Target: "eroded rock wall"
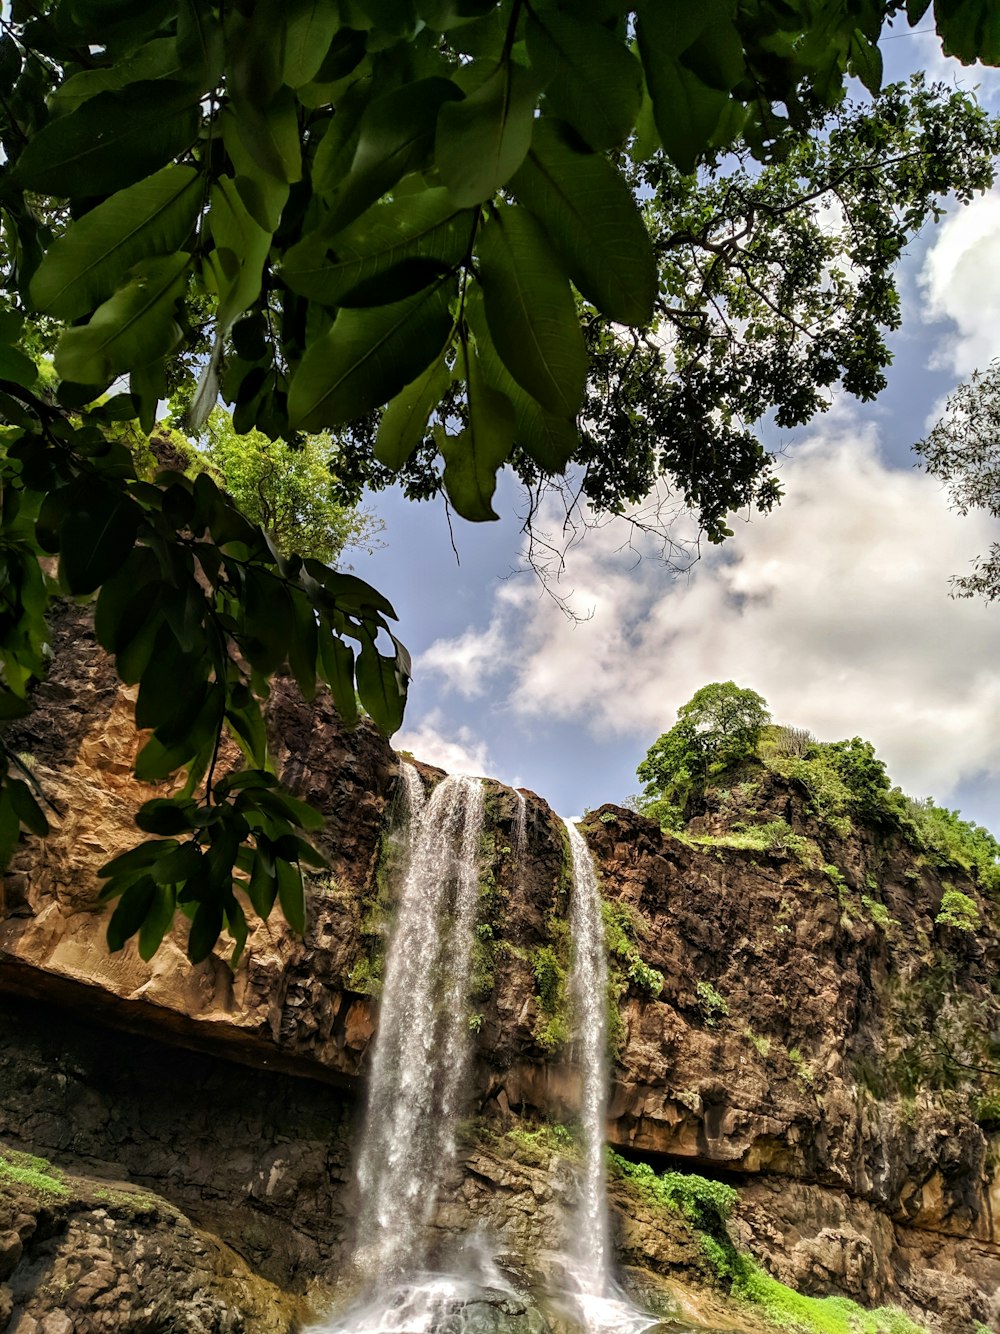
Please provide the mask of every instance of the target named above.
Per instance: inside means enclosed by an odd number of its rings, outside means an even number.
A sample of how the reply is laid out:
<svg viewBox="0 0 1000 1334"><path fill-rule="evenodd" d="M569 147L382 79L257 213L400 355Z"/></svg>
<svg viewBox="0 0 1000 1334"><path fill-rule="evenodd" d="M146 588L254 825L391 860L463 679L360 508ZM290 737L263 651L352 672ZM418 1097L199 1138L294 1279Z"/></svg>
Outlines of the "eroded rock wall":
<svg viewBox="0 0 1000 1334"><path fill-rule="evenodd" d="M808 811L804 795L768 772L753 770L728 792L714 794L692 833L712 837L741 821L783 820L817 851L810 859L779 847L765 852L681 841L635 813L607 806L585 821L605 894L645 971L616 959L616 1050L608 1136L626 1154L725 1176L743 1189L742 1235L779 1275L815 1293L839 1292L869 1303L899 1300L943 1330L994 1322L1000 1272L991 1123L979 1110L993 1083L986 1050L1000 1020L994 989L1000 945L989 905L957 870L947 880L978 902L984 928L968 933L935 922L946 881L893 831L861 830L841 838ZM130 814L146 795L129 777L135 747L129 693L119 690L81 620L70 612L62 622L54 678L39 691L41 708L7 735L57 810L50 839L26 841L5 881L0 936L0 991L21 1000L40 1000L102 1032L113 1050L116 1028L205 1054L200 1098L156 1152L167 1197L235 1244L267 1275L268 1226L280 1220L280 1199L314 1201L280 1224L280 1281L294 1284L339 1262L351 1214L348 1143L376 1016L378 980L392 909L397 758L371 727L344 732L327 700L306 708L286 683L275 689L268 721L285 782L324 811L330 871L311 883L308 936L297 940L276 918L255 928L235 976L220 955L193 969L183 958L183 928L145 965L132 947L108 957L96 869L136 839ZM478 1075L474 1113L500 1132L524 1119L572 1117L577 1079L564 1041L569 879L564 831L544 801L528 794L527 849L517 856L515 794L489 782L475 979ZM140 1127L165 1091L134 1088L87 1142L86 1116L44 1080L51 1058L37 1067L45 1108L25 1118L0 1083L0 1128L51 1150L116 1162L137 1179L156 1186ZM213 1079L213 1055L289 1081L310 1112L305 1130L286 1099L271 1131L247 1131L252 1150L221 1156L197 1128L226 1101L225 1082ZM518 1192L471 1166L456 1218ZM623 1222L622 1243L630 1260L642 1255L642 1230ZM271 1188L258 1203L257 1159ZM662 990L650 995L648 969L662 973ZM249 1127L252 1120L234 1105L224 1116Z"/></svg>

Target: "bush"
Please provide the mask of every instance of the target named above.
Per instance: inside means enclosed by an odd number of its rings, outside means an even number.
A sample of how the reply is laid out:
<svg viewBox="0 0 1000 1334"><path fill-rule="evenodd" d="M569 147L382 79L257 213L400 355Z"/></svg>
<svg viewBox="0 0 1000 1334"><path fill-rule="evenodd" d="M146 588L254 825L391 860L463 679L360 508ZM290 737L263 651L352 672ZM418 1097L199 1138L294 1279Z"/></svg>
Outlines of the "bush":
<svg viewBox="0 0 1000 1334"><path fill-rule="evenodd" d="M976 904L970 897L959 891L947 888L943 895L940 910L935 919L936 924L952 926L964 932L975 932L981 925L981 918Z"/></svg>
<svg viewBox="0 0 1000 1334"><path fill-rule="evenodd" d="M937 866L954 866L974 875L985 893L1000 893L1000 844L987 829L972 822L962 820L958 811L938 806L930 799L921 800L909 800L908 814L916 830L921 844L930 853Z"/></svg>

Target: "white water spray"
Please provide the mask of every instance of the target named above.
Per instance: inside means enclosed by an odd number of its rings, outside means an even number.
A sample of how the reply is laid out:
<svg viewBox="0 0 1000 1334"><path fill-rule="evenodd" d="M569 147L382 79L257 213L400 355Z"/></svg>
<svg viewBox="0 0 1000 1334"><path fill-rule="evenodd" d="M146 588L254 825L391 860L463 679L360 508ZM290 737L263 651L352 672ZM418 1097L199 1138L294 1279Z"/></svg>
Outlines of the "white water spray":
<svg viewBox="0 0 1000 1334"><path fill-rule="evenodd" d="M467 1011L478 888L477 855L483 817L483 790L480 780L454 776L444 778L425 802L416 770L402 766L411 815L410 852L396 924L390 942L371 1071L368 1110L357 1170L362 1197L356 1265L368 1282L386 1282L420 1268L427 1260L427 1232L441 1184L454 1164L456 1126L468 1081L469 1045Z"/></svg>

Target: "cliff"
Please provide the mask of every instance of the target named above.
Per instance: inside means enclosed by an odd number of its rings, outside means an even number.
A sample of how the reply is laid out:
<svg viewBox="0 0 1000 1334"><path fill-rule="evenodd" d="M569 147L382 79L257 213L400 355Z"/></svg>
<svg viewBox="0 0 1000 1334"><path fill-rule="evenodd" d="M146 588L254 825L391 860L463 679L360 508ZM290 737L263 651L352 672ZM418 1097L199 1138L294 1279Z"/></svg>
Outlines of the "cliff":
<svg viewBox="0 0 1000 1334"><path fill-rule="evenodd" d="M0 991L7 1021L0 1063L0 1225L0 1303L0 1323L21 1334L160 1329L127 1295L104 1301L166 1228L179 1242L168 1301L195 1303L185 1330L283 1330L333 1283L350 1242L356 1203L350 1168L392 901L397 758L373 728L344 732L326 700L307 707L282 683L270 703L269 725L285 782L323 810L330 869L311 882L308 935L296 939L278 918L255 928L235 975L219 955L192 969L177 934L147 965L131 947L109 957L95 869L136 840L130 814L146 794L131 779L131 706L78 617L67 613L38 712L6 733L55 809L50 838L24 842L4 882L0 928ZM694 1172L738 1189L731 1239L777 1278L805 1293L900 1306L928 1330L999 1329L1000 1223L994 1221L1000 1003L994 991L1000 945L994 906L961 868L936 866L899 830L822 820L802 786L751 763L676 837L635 812L605 805L582 826L600 872L612 966L614 1076L607 1135L623 1160L613 1187L617 1244L634 1277L703 1326L758 1329L748 1308L726 1315L725 1288L691 1219L659 1207L628 1164ZM438 1212L443 1236L481 1219L518 1255L545 1253L571 1186L552 1127L571 1117L577 1078L566 1028L568 860L563 829L543 799L527 794L527 849L516 856L516 795L488 782L474 991L477 1076L462 1169ZM113 1283L80 1305L81 1251L98 1246ZM966 894L979 916L974 930L937 920L946 891ZM41 1176L73 1186L56 1195L17 1176L18 1152L45 1156ZM244 1288L211 1301L221 1273ZM744 831L767 828L781 832L762 842Z"/></svg>

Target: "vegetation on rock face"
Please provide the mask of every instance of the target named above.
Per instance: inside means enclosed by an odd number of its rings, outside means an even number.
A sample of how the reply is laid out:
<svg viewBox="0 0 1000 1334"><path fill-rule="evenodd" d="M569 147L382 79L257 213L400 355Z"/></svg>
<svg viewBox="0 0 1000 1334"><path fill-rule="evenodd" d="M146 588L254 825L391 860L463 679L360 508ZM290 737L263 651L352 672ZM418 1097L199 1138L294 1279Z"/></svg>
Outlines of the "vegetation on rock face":
<svg viewBox="0 0 1000 1334"><path fill-rule="evenodd" d="M705 1256L716 1275L734 1297L751 1304L781 1328L808 1334L924 1334L923 1328L912 1321L901 1309L889 1307L867 1310L849 1299L837 1297L815 1298L803 1295L772 1277L746 1253L738 1251L729 1234L727 1223L740 1198L737 1190L726 1184L693 1174L670 1171L658 1175L647 1163L628 1161L613 1151L608 1152L609 1169L614 1178L627 1184L643 1202L681 1214L698 1233Z"/></svg>
<svg viewBox="0 0 1000 1334"><path fill-rule="evenodd" d="M4 576L0 606L0 718L22 716L46 667L46 607L55 590L96 601L97 634L125 682L139 686L136 723L151 732L136 770L145 782L172 781L181 792L144 806L139 826L154 838L106 869L113 949L138 932L143 955L154 953L178 906L192 918L188 955L202 960L225 928L241 950L248 931L245 905L266 918L277 901L296 930L305 922L300 865L316 858L306 838L316 820L274 787L260 711L271 675L287 665L308 697L324 681L348 723L357 699L387 733L399 727L410 667L389 603L370 587L307 557L282 554L207 475L141 480L116 430L126 420L149 432L159 403L205 366L189 415L195 430L222 391L236 426L294 446L301 432L346 427L340 474L348 489L401 473L411 496L443 491L466 519L490 520L497 469L509 462L529 485L579 463L591 504L615 513L665 475L720 540L727 509L777 498L768 456L741 420L806 421L835 380L864 398L878 391L899 309L890 272L906 242L952 191L964 200L991 183L997 132L970 99L941 90L889 88L870 111L843 107L845 79L856 74L874 94L881 83L880 35L887 19L922 20L927 0L690 5L501 0L266 0L233 6L177 0L128 7L85 0L14 6L0 38L0 144L3 150L0 331ZM1000 60L986 0L935 9L944 46L963 60ZM0 861L9 857L21 827L44 834L44 812L1 754ZM811 205L836 188L846 225L828 240ZM234 782L215 765L225 731L243 748L247 767ZM718 335L715 314L748 334L739 348ZM727 185L719 156L731 150L741 169ZM51 349L58 386L37 364Z"/></svg>
<svg viewBox="0 0 1000 1334"><path fill-rule="evenodd" d="M636 771L647 786L638 801L640 811L658 820L666 832L679 832L691 816L700 812L709 785L719 785L726 774L752 762L785 780L806 797L806 810L838 839L846 838L856 825L881 833L894 831L939 868L956 867L973 876L984 894L1000 893L1000 842L987 830L928 800L909 799L892 781L870 742L859 737L823 743L803 729L769 726L766 702L728 682L704 687L678 711L679 723L655 742ZM724 833L692 835L691 841L697 844L790 853L809 867L820 867L823 857L814 841L794 831L786 820L752 822L744 817L733 821ZM711 711L701 733L691 724L691 717L705 718L705 700L714 708L720 699L756 720L734 743L724 744L712 728ZM971 904L972 913L954 898L942 905L945 923L975 930L979 913L969 896L959 895ZM724 805L737 793L749 798L754 785L745 782L732 789ZM875 907L872 918L885 928L890 922ZM837 866L831 866L833 880L841 874Z"/></svg>

